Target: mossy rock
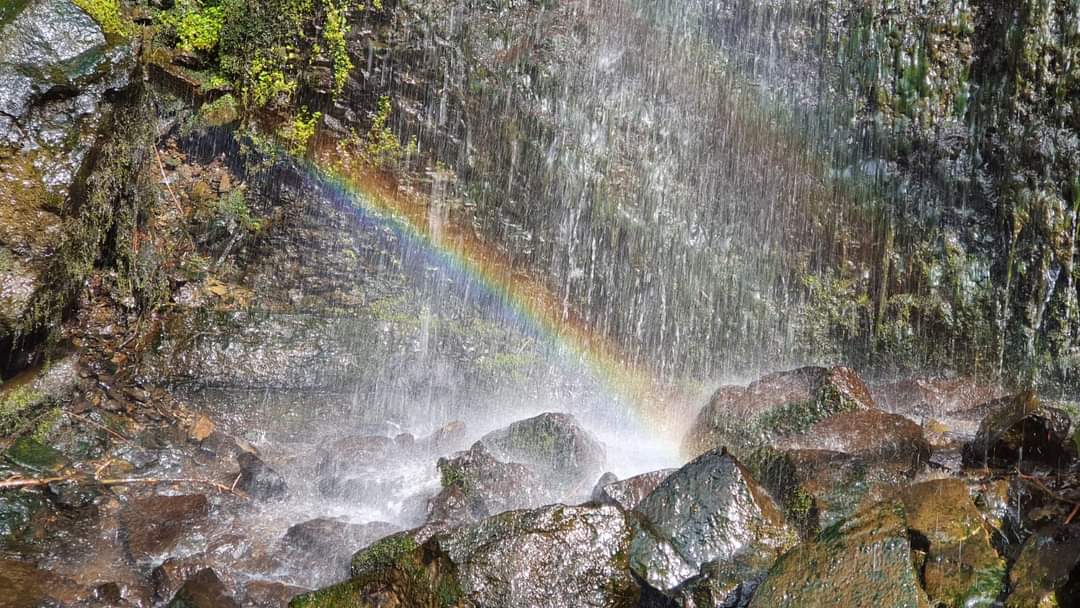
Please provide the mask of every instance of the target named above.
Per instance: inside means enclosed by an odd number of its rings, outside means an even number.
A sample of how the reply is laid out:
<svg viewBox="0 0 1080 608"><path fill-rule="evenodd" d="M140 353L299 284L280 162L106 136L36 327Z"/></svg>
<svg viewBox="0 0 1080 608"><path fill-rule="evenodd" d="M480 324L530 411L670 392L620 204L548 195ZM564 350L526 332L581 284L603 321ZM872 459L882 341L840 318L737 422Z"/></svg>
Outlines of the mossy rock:
<svg viewBox="0 0 1080 608"><path fill-rule="evenodd" d="M14 442L4 453L5 458L14 465L38 473L55 473L60 471L68 464L66 458L58 451L48 446L42 444L32 437L21 437Z"/></svg>
<svg viewBox="0 0 1080 608"><path fill-rule="evenodd" d="M700 414L684 440L683 448L686 455L695 456L714 448L725 447L745 462L750 451L775 444L778 439L805 431L816 423L836 414L874 407L874 402L867 387L855 372L847 368L804 367L795 370L770 374L745 387L731 386L720 387Z"/></svg>
<svg viewBox="0 0 1080 608"><path fill-rule="evenodd" d="M924 587L930 600L937 605L961 608L988 607L994 605L1004 586L1005 562L993 548L981 514L972 500L966 482L958 479L944 479L919 483L903 490L899 495L905 506L909 531L926 553L923 568Z"/></svg>
<svg viewBox="0 0 1080 608"><path fill-rule="evenodd" d="M764 581L759 585L750 604L750 608L798 608L844 606L887 606L891 608L928 608L929 604L914 566L903 505L897 502L885 502L860 512L855 516L825 529L815 540L800 545L783 556L773 565Z"/></svg>

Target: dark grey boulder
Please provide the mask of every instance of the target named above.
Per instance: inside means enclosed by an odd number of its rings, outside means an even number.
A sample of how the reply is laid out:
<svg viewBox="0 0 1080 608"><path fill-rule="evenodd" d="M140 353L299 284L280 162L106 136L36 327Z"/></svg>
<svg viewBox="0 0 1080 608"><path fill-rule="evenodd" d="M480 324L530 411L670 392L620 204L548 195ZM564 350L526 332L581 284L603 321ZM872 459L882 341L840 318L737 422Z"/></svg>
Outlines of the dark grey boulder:
<svg viewBox="0 0 1080 608"><path fill-rule="evenodd" d="M541 475L556 494L569 501L588 499L591 488L589 484L602 473L606 459L606 449L594 436L582 427L572 415L561 413L545 413L535 417L515 422L505 428L494 431L478 440L497 459L508 462L520 462L531 466Z"/></svg>
<svg viewBox="0 0 1080 608"><path fill-rule="evenodd" d="M255 498L264 500L269 499L281 498L288 492L287 484L284 478L276 471L260 459L257 455L243 451L237 457L241 472L236 485L238 489Z"/></svg>
<svg viewBox="0 0 1080 608"><path fill-rule="evenodd" d="M659 591L668 592L698 574L704 564L715 561L728 562L739 559L757 564L762 570L798 539L774 501L751 477L748 471L732 456L724 450L714 450L704 454L670 475L636 507L643 520L635 524L630 551L630 566L640 579Z"/></svg>
<svg viewBox="0 0 1080 608"><path fill-rule="evenodd" d="M507 463L496 460L479 441L468 451L459 453L450 458L441 458L437 465L441 475L442 491L429 501L428 519L462 523L470 523L504 511L538 506L553 501L553 494L546 490L542 479L531 468L519 463Z"/></svg>
<svg viewBox="0 0 1080 608"><path fill-rule="evenodd" d="M1065 411L1045 404L1031 391L991 402L993 413L984 418L974 439L963 447L963 464L969 467L987 467L1008 468L1024 461L1034 462L1056 467L1064 466L1075 457L1075 450L1070 437L1071 420Z"/></svg>

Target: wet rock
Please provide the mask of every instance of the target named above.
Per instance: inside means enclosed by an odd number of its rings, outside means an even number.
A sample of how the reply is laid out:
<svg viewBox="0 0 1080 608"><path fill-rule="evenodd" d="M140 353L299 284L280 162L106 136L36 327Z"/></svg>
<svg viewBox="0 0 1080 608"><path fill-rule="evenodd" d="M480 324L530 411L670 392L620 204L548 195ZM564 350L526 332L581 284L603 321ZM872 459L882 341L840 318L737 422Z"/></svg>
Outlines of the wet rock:
<svg viewBox="0 0 1080 608"><path fill-rule="evenodd" d="M57 88L70 87L95 64L95 55L102 55L107 42L100 27L84 12L68 0L39 0L28 5L11 23L4 28L0 37L0 81L6 85L0 88L0 113L16 119L24 118L33 99Z"/></svg>
<svg viewBox="0 0 1080 608"><path fill-rule="evenodd" d="M664 469L639 475L623 480L619 480L609 473L605 474L594 489L592 496L592 500L621 507L627 510L632 510L663 481L677 469Z"/></svg>
<svg viewBox="0 0 1080 608"><path fill-rule="evenodd" d="M235 487L254 498L263 500L281 498L287 493L287 484L283 477L254 454L243 452L237 457L241 470L240 476Z"/></svg>
<svg viewBox="0 0 1080 608"><path fill-rule="evenodd" d="M884 471L865 462L861 458L847 454L825 450L786 450L769 453L758 465L762 482L781 503L789 522L805 537L814 537L822 527L826 527L852 515L864 501L882 498L899 484L909 483L910 479L906 476Z"/></svg>
<svg viewBox="0 0 1080 608"><path fill-rule="evenodd" d="M1010 591L1005 604L1009 608L1056 606L1074 606L1080 597L1076 595L1077 577L1080 577L1080 525L1073 524L1068 526L1050 525L1035 532L1025 543L1016 562L1009 573Z"/></svg>
<svg viewBox="0 0 1080 608"><path fill-rule="evenodd" d="M771 374L762 378L746 387L726 386L717 390L706 407L702 410L684 440L684 453L696 455L715 448L726 447L741 458L745 450L772 443L776 438L798 434L820 421L839 413L874 407L874 402L866 386L855 372L847 368L804 367L796 370Z"/></svg>
<svg viewBox="0 0 1080 608"><path fill-rule="evenodd" d="M200 554L182 557L170 557L154 568L151 573L150 580L153 590L153 595L156 601L165 602L173 598L188 579L207 567L206 555Z"/></svg>
<svg viewBox="0 0 1080 608"><path fill-rule="evenodd" d="M92 503L98 494L92 486L73 481L51 483L47 486L46 494L53 503L59 506L70 509L76 509L84 507Z"/></svg>
<svg viewBox="0 0 1080 608"><path fill-rule="evenodd" d="M126 539L127 548L134 559L141 560L163 554L175 546L178 541L196 525L204 521L209 513L209 505L206 496L199 494L174 496L152 496L134 499L121 512L121 521Z"/></svg>
<svg viewBox="0 0 1080 608"><path fill-rule="evenodd" d="M914 549L925 552L922 570L924 588L931 602L952 606L991 606L996 600L1004 584L1005 563L993 548L981 515L970 497L967 484L960 479L942 479L920 483L905 489L899 494L905 508L909 533Z"/></svg>
<svg viewBox="0 0 1080 608"><path fill-rule="evenodd" d="M0 496L0 543L12 538L20 537L26 532L30 523L36 512L47 506L45 502L39 495L25 492L2 492Z"/></svg>
<svg viewBox="0 0 1080 608"><path fill-rule="evenodd" d="M204 568L188 579L169 603L167 608L240 608L239 604L230 596L224 584L213 570L209 568Z"/></svg>
<svg viewBox="0 0 1080 608"><path fill-rule="evenodd" d="M714 450L704 454L667 477L636 507L644 521L635 525L630 550L630 566L639 578L657 590L668 592L699 573L701 567L708 562L728 562L737 559L756 564L762 571L784 550L793 545L797 539L774 501L739 462L724 450Z"/></svg>
<svg viewBox="0 0 1080 608"><path fill-rule="evenodd" d="M85 593L75 583L45 570L41 570L29 563L0 558L0 606L7 608L38 608L42 606L69 605L74 603Z"/></svg>
<svg viewBox="0 0 1080 608"><path fill-rule="evenodd" d="M464 422L458 421L452 421L438 429L430 435L419 442L434 454L446 454L463 448L466 434L466 426Z"/></svg>
<svg viewBox="0 0 1080 608"><path fill-rule="evenodd" d="M349 582L294 599L290 607L303 608L325 605L362 606L407 606L419 608L462 605L513 608L553 608L567 606L606 608L638 606L638 589L630 575L625 559L630 533L623 511L611 505L570 507L555 505L534 510L502 513L478 523L435 535L423 544L407 543L380 567L366 570Z"/></svg>
<svg viewBox="0 0 1080 608"><path fill-rule="evenodd" d="M391 567L397 559L415 550L437 534L446 531L449 527L446 522L431 522L417 528L396 533L383 538L356 552L352 559L350 572L353 578L365 578L376 574L381 570Z"/></svg>
<svg viewBox="0 0 1080 608"><path fill-rule="evenodd" d="M274 581L251 581L245 586L242 604L245 608L286 608L292 598L309 590L303 588Z"/></svg>
<svg viewBox="0 0 1080 608"><path fill-rule="evenodd" d="M531 469L523 464L500 462L489 453L482 442L478 442L469 450L458 454L451 458L441 458L437 464L441 478L442 490L430 500L428 508L428 520L443 520L462 523L476 522L487 516L514 509L534 507L552 500L552 494L545 489L544 481Z"/></svg>
<svg viewBox="0 0 1080 608"><path fill-rule="evenodd" d="M961 376L952 378L935 377L925 378L910 378L874 388L873 393L877 405L884 410L918 420L935 418L944 419L1006 395L1000 386L970 377Z"/></svg>
<svg viewBox="0 0 1080 608"><path fill-rule="evenodd" d="M701 573L682 584L668 594L679 608L744 608L748 605L754 591L763 575L761 563L738 558L734 560L709 562L702 566ZM670 598L665 603L670 604Z"/></svg>
<svg viewBox="0 0 1080 608"><path fill-rule="evenodd" d="M1022 461L1035 462L1057 467L1063 466L1076 455L1069 435L1071 421L1064 411L1043 404L1034 393L1029 392L1004 398L993 403L994 412L983 420L975 438L963 447L963 460L964 466L1006 468L1011 467Z"/></svg>
<svg viewBox="0 0 1080 608"><path fill-rule="evenodd" d="M494 431L481 438L479 442L500 460L531 465L551 484L554 491L562 497L587 499L589 489L586 485L602 473L606 458L606 451L603 445L581 426L572 415L559 413L546 413L529 419L515 422L503 429Z"/></svg>
<svg viewBox="0 0 1080 608"><path fill-rule="evenodd" d="M929 605L914 568L903 507L900 503L890 502L877 505L822 531L816 540L801 544L782 556L770 569L764 580L757 588L750 604L751 608L800 608L808 606L888 606L892 608L923 608Z"/></svg>
<svg viewBox="0 0 1080 608"><path fill-rule="evenodd" d="M815 423L806 431L784 441L784 446L791 449L824 450L856 456L873 466L883 467L913 475L924 468L930 457L931 449L919 425L902 416L873 409L840 413Z"/></svg>
<svg viewBox="0 0 1080 608"><path fill-rule="evenodd" d="M291 526L282 539L281 543L286 552L291 555L294 561L301 565L317 563L322 567L329 566L328 580L317 581L321 585L347 577L349 572L351 556L359 549L395 531L395 525L383 522L357 524L329 518L319 518Z"/></svg>
<svg viewBox="0 0 1080 608"><path fill-rule="evenodd" d="M11 463L26 470L39 473L55 473L67 466L67 461L61 453L50 447L42 444L33 438L24 436L12 443L4 453L5 459Z"/></svg>

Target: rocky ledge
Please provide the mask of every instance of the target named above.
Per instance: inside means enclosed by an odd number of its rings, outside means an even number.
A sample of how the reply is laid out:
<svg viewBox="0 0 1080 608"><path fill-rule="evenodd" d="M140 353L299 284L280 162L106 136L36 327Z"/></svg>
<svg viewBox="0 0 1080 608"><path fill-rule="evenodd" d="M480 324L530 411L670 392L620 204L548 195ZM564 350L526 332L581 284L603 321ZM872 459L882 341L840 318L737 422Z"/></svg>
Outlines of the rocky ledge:
<svg viewBox="0 0 1080 608"><path fill-rule="evenodd" d="M1075 405L1044 402L1032 392L1003 397L1000 390L966 378L920 378L871 388L850 368L804 368L770 375L745 387L720 387L688 432L684 449L695 458L679 469L657 471L621 481L605 473L586 503L525 506L556 499L538 488L569 488L550 479L561 468L543 450L558 444L576 476L595 469L594 447L568 416L548 415L518 423L481 440L469 450L439 461L444 489L430 504L426 524L379 540L355 553L349 580L293 599L291 607L486 606L707 607L908 606L1067 606L1080 601L1080 486ZM524 441L496 449L497 442L516 437ZM537 440L537 432L554 433L555 440Z"/></svg>

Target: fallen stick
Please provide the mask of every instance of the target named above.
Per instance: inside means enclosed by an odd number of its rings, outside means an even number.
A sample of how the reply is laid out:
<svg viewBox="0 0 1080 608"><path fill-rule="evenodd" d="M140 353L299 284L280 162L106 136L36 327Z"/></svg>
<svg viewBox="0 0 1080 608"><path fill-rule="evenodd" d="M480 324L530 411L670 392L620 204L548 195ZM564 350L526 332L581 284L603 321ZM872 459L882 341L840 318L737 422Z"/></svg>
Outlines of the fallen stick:
<svg viewBox="0 0 1080 608"><path fill-rule="evenodd" d="M249 498L245 493L220 483L204 479L192 478L116 478L110 479L88 478L82 478L75 476L63 476L61 477L39 478L11 478L0 481L0 490L15 489L21 489L46 486L53 483L68 482L74 482L89 485L113 486L142 484L157 485L175 483L183 483L210 486L224 493L228 493L243 498Z"/></svg>
<svg viewBox="0 0 1080 608"><path fill-rule="evenodd" d="M1017 467L1016 472L1021 480L1028 482L1033 485L1047 495L1060 502L1073 505L1080 505L1080 500L1075 500L1064 496L1055 492L1048 487L1038 478L1034 476L1024 474Z"/></svg>
<svg viewBox="0 0 1080 608"><path fill-rule="evenodd" d="M78 420L91 425L110 434L111 435L127 444L131 444L130 440L119 433L103 425L81 415L70 412L65 412L70 416Z"/></svg>

